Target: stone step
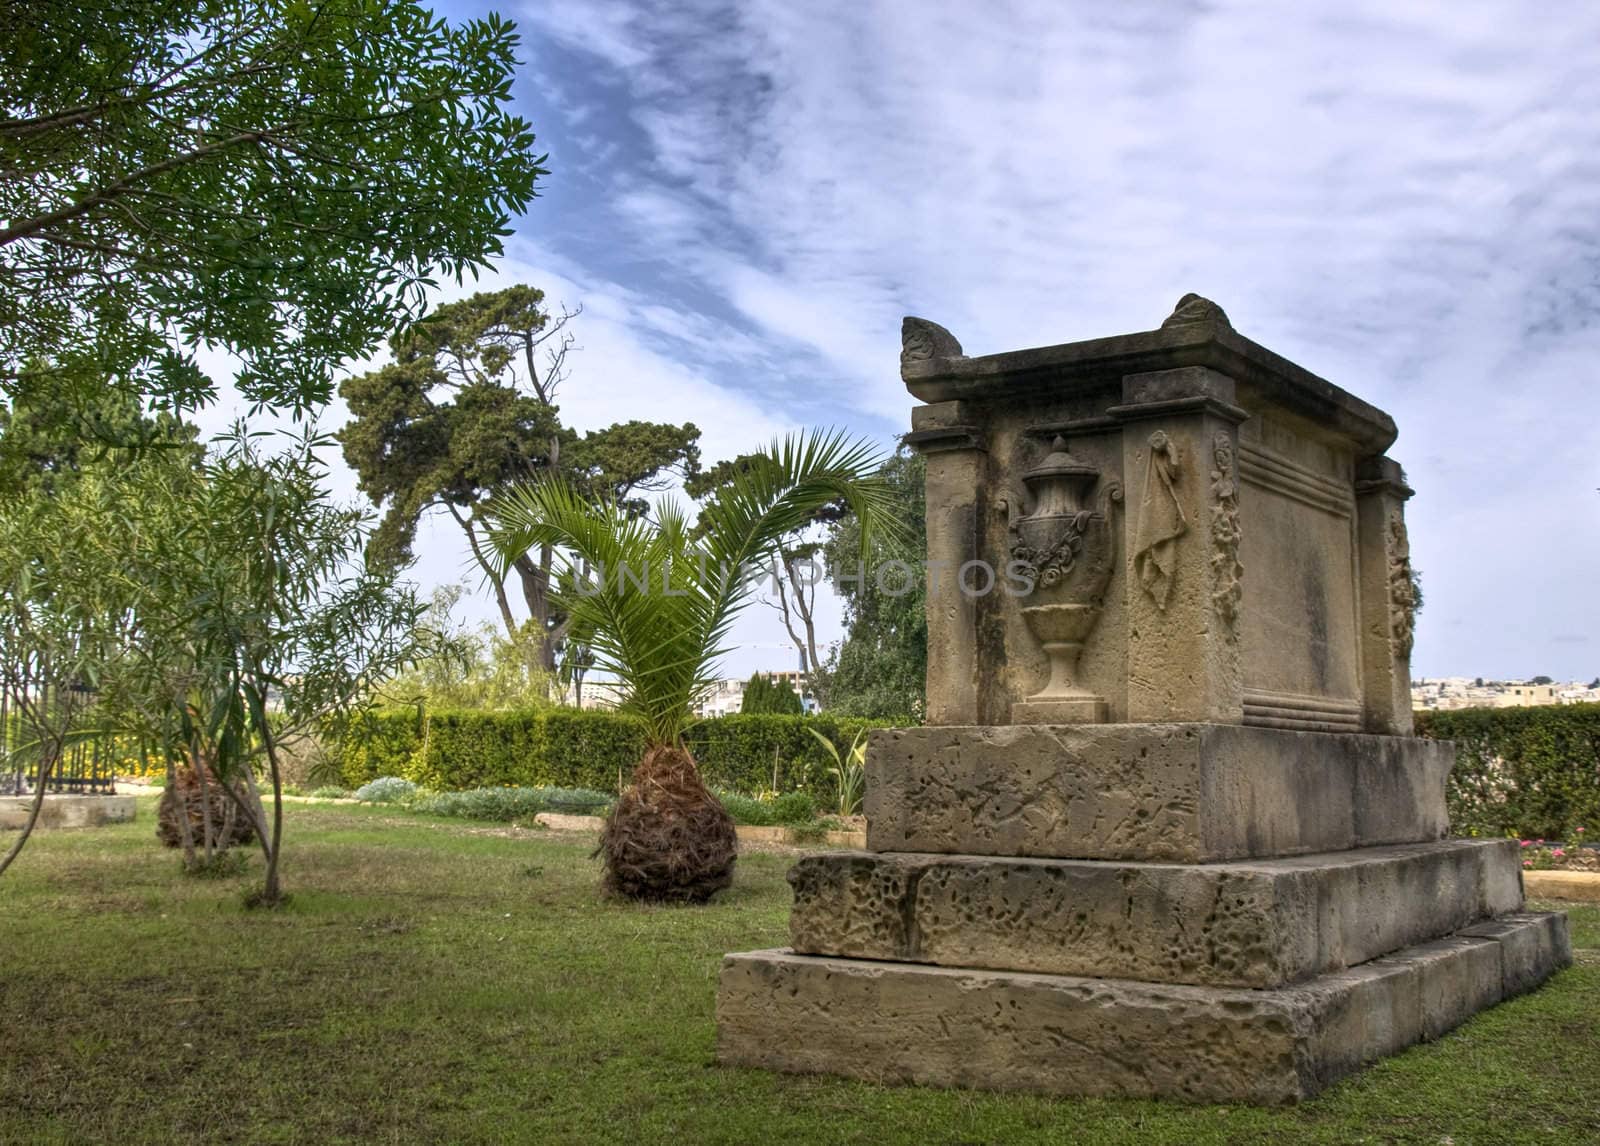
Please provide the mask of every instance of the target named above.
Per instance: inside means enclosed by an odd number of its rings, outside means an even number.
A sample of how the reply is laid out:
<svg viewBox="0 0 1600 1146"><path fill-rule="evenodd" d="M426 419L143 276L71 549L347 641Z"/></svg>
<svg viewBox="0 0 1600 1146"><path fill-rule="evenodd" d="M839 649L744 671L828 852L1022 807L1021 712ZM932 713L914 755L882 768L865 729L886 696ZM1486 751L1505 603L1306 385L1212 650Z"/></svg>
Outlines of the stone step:
<svg viewBox="0 0 1600 1146"><path fill-rule="evenodd" d="M1274 987L1347 967L1523 907L1521 873L1516 840L1454 840L1285 859L1194 865L840 852L803 857L788 874L796 898L791 916L791 947L808 954L1192 984Z"/></svg>
<svg viewBox="0 0 1600 1146"><path fill-rule="evenodd" d="M867 844L871 851L1195 862L1292 855L1442 839L1446 833L1445 780L1454 758L1453 744L1416 738L1296 731L1235 725L1176 723L1172 724L959 726L880 730L871 733L866 770Z"/></svg>
<svg viewBox="0 0 1600 1146"><path fill-rule="evenodd" d="M1532 987L1572 961L1564 914L1510 915L1305 984L1270 990L1191 986L807 956L783 949L725 956L717 1000L718 1060L727 1065L847 1075L871 1081L1093 1096L1159 1096L1201 1101L1289 1102L1308 1097L1367 1062L1425 1039L1437 1038L1476 1012Z"/></svg>

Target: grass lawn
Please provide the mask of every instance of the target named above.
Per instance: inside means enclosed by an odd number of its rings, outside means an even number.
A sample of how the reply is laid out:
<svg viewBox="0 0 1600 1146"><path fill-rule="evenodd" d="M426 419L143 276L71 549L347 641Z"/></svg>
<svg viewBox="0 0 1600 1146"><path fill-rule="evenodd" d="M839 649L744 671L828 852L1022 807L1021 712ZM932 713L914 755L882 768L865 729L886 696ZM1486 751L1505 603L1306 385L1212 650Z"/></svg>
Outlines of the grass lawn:
<svg viewBox="0 0 1600 1146"><path fill-rule="evenodd" d="M187 879L153 839L153 801L144 801L136 824L92 831L39 834L0 884L0 1143L344 1142L1007 1143L1571 1143L1600 1141L1600 908L1571 908L1578 964L1542 990L1493 1010L1439 1042L1412 1049L1295 1108L1191 1107L1140 1101L1075 1101L903 1088L721 1068L712 1063L714 982L723 952L785 943L790 856L746 855L734 889L707 909L644 908L601 901L585 839L419 818L368 808L291 805L284 864L291 904L277 913L243 912L239 901L259 873L232 879Z"/></svg>

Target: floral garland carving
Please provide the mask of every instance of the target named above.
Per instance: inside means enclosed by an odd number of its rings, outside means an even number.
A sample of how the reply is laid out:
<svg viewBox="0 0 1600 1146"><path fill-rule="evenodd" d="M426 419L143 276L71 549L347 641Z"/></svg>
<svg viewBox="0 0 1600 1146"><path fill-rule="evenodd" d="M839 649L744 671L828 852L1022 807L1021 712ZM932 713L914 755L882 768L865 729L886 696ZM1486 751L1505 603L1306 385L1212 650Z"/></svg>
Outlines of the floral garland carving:
<svg viewBox="0 0 1600 1146"><path fill-rule="evenodd" d="M1092 516L1092 511L1085 510L1079 512L1066 522L1061 537L1047 548L1041 549L1026 545L1017 537L1011 547L1011 559L1018 564L1020 574L1040 587L1047 588L1054 585L1071 572L1083 547L1085 531Z"/></svg>
<svg viewBox="0 0 1600 1146"><path fill-rule="evenodd" d="M1237 620L1242 591L1243 568L1238 555L1241 535L1233 441L1228 433L1220 431L1213 438L1213 467L1210 474L1210 524L1213 609L1222 620L1229 640L1237 640Z"/></svg>
<svg viewBox="0 0 1600 1146"><path fill-rule="evenodd" d="M1391 512L1388 523L1388 549L1389 569L1388 574L1390 629L1397 657L1408 659L1413 649L1416 604L1417 599L1410 559L1408 534L1402 513L1398 509Z"/></svg>

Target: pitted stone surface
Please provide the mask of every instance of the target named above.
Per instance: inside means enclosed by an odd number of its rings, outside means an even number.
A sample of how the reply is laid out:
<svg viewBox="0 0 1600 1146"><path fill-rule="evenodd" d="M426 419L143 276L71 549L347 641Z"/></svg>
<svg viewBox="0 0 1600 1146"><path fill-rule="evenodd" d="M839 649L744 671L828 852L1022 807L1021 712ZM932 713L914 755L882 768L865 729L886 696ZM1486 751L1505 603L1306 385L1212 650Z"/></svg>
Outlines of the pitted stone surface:
<svg viewBox="0 0 1600 1146"><path fill-rule="evenodd" d="M1530 990L1543 980L1552 964L1559 969L1569 966L1572 962L1567 917L1564 913L1511 914L1463 929L1461 935L1495 940L1501 946L1502 995L1508 997Z"/></svg>
<svg viewBox="0 0 1600 1146"><path fill-rule="evenodd" d="M1447 826L1443 784L1454 757L1452 744L1421 739L1292 731L1232 725L1186 724L921 727L872 732L867 765L868 849L874 851L1132 860L1188 863L1301 854L1443 839Z"/></svg>
<svg viewBox="0 0 1600 1146"><path fill-rule="evenodd" d="M791 918L791 945L799 953L1175 983L1273 987L1360 963L1521 908L1518 848L1511 840L1460 840L1266 861L1181 865L901 854L835 853L805 857L789 874L796 898Z"/></svg>
<svg viewBox="0 0 1600 1146"><path fill-rule="evenodd" d="M1524 916L1505 920L1502 934L1452 937L1292 987L1269 990L1186 986L806 956L783 950L748 952L724 958L717 1007L719 1062L786 1071L835 1073L876 1081L1079 1095L1165 1096L1200 1101L1288 1102L1310 1096L1363 1063L1444 1032L1512 991L1505 970L1508 954L1531 934L1528 987L1570 962L1562 917Z"/></svg>

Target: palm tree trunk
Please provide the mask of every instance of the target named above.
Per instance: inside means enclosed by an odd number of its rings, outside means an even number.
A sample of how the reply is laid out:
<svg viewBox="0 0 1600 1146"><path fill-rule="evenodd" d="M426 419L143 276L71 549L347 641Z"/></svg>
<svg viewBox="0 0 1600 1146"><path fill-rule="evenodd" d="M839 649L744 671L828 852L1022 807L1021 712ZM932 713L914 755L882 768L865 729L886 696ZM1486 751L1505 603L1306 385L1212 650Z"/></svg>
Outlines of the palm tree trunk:
<svg viewBox="0 0 1600 1146"><path fill-rule="evenodd" d="M731 884L738 842L731 817L704 783L689 752L679 744L649 746L632 779L607 818L599 850L605 855L607 890L629 898L657 901L703 902Z"/></svg>

